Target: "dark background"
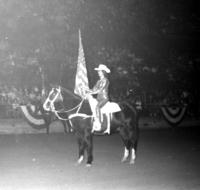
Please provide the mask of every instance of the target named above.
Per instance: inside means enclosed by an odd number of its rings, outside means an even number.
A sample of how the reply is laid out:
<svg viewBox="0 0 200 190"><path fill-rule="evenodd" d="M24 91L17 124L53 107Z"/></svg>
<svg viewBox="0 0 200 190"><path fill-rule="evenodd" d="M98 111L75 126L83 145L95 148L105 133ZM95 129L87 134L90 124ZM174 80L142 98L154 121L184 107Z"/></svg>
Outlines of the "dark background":
<svg viewBox="0 0 200 190"><path fill-rule="evenodd" d="M104 0L100 1L94 0L45 0L35 1L21 0L17 1L11 0L0 2L0 81L1 85L14 86L19 89L31 89L36 86L41 89L42 85L48 87L50 83L56 83L73 91L76 71L78 52L78 30L81 30L90 86L96 81L97 77L94 67L101 63L108 65L112 72L110 76L111 85L110 94L113 99L122 99L139 94L153 94L153 97L160 99L171 96L180 98L182 92L187 92L191 97L193 104L199 105L200 88L198 84L200 71L199 64L200 60L199 55L199 36L200 28L199 1L193 1L173 0L168 1L152 0L147 1L141 0Z"/></svg>

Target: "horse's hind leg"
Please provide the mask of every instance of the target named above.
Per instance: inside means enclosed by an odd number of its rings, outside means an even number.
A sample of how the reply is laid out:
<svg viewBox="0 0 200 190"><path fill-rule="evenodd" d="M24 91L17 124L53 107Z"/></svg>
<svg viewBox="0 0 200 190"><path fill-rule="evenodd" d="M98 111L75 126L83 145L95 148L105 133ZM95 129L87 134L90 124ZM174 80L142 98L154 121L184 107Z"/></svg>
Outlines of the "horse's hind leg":
<svg viewBox="0 0 200 190"><path fill-rule="evenodd" d="M130 156L130 164L134 164L136 157L137 140L137 133L136 135L134 130L134 132L132 131L127 130L128 128L120 132L125 148L124 146L124 154L121 160L121 162L123 162L127 161Z"/></svg>
<svg viewBox="0 0 200 190"><path fill-rule="evenodd" d="M126 144L125 142L124 145L125 143L124 153L123 158L122 156L121 162L123 162L127 161L130 156L130 164L134 164L135 163L136 155L136 149L134 145L131 141L132 140L127 140Z"/></svg>
<svg viewBox="0 0 200 190"><path fill-rule="evenodd" d="M130 142L131 145L130 150L130 164L134 164L135 163L136 155L138 140L138 129L136 132L135 130L131 137Z"/></svg>
<svg viewBox="0 0 200 190"><path fill-rule="evenodd" d="M134 164L135 163L136 155L136 150L133 146L130 151L130 164Z"/></svg>
<svg viewBox="0 0 200 190"><path fill-rule="evenodd" d="M127 160L129 156L129 150L125 145L124 151L123 158L122 156L121 162L123 162L127 161Z"/></svg>
<svg viewBox="0 0 200 190"><path fill-rule="evenodd" d="M123 127L120 131L120 135L122 139L124 146L124 152L123 156L121 160L121 162L124 162L128 160L130 152L130 144L129 135L128 131L124 128Z"/></svg>

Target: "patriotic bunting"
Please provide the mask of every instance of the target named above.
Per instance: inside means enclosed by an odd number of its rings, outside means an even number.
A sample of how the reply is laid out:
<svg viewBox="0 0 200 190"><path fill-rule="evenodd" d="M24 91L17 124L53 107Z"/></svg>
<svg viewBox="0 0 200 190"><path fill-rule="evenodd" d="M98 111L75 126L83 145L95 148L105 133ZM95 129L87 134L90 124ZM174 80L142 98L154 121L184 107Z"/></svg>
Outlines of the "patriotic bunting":
<svg viewBox="0 0 200 190"><path fill-rule="evenodd" d="M32 127L36 129L42 129L48 127L45 125L47 125L44 119L44 117L40 112L36 112L35 107L34 105L29 106L23 105L24 106L20 106L20 108L24 116L24 117L26 120L30 125Z"/></svg>
<svg viewBox="0 0 200 190"><path fill-rule="evenodd" d="M187 106L171 106L167 105L169 106L161 106L161 111L166 121L170 124L174 126L178 125L184 118L186 114Z"/></svg>

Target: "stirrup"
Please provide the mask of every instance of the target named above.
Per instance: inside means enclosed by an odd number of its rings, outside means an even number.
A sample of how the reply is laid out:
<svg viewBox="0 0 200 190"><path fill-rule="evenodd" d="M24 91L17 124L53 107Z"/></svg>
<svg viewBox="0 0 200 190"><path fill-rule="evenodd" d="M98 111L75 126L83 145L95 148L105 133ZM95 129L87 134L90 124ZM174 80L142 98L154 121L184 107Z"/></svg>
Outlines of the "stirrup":
<svg viewBox="0 0 200 190"><path fill-rule="evenodd" d="M108 134L110 134L110 130L108 129L107 129L102 133L110 135Z"/></svg>
<svg viewBox="0 0 200 190"><path fill-rule="evenodd" d="M95 119L93 123L93 127L92 131L100 131L101 129L101 124L99 120L97 119Z"/></svg>
<svg viewBox="0 0 200 190"><path fill-rule="evenodd" d="M107 127L105 131L102 133L110 135L110 127Z"/></svg>

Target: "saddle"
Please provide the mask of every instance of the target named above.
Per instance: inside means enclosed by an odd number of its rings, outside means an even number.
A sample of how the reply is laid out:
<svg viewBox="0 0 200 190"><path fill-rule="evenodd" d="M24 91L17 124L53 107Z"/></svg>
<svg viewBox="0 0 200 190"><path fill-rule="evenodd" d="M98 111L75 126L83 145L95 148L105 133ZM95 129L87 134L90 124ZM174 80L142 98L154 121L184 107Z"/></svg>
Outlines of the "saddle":
<svg viewBox="0 0 200 190"><path fill-rule="evenodd" d="M96 113L95 112L96 105L94 104L90 104L94 118L93 127L93 132L97 131L101 131L103 130L102 127L103 124L104 128L104 132L102 133L106 133L110 134L110 127L112 119L112 117L113 113L121 111L121 109L117 103L108 101L100 110L101 118L101 123L100 127L98 123L98 126L96 125L95 120ZM104 122L104 117L106 120L106 122ZM96 99L96 103L97 105L97 101ZM107 124L104 124L105 123Z"/></svg>

